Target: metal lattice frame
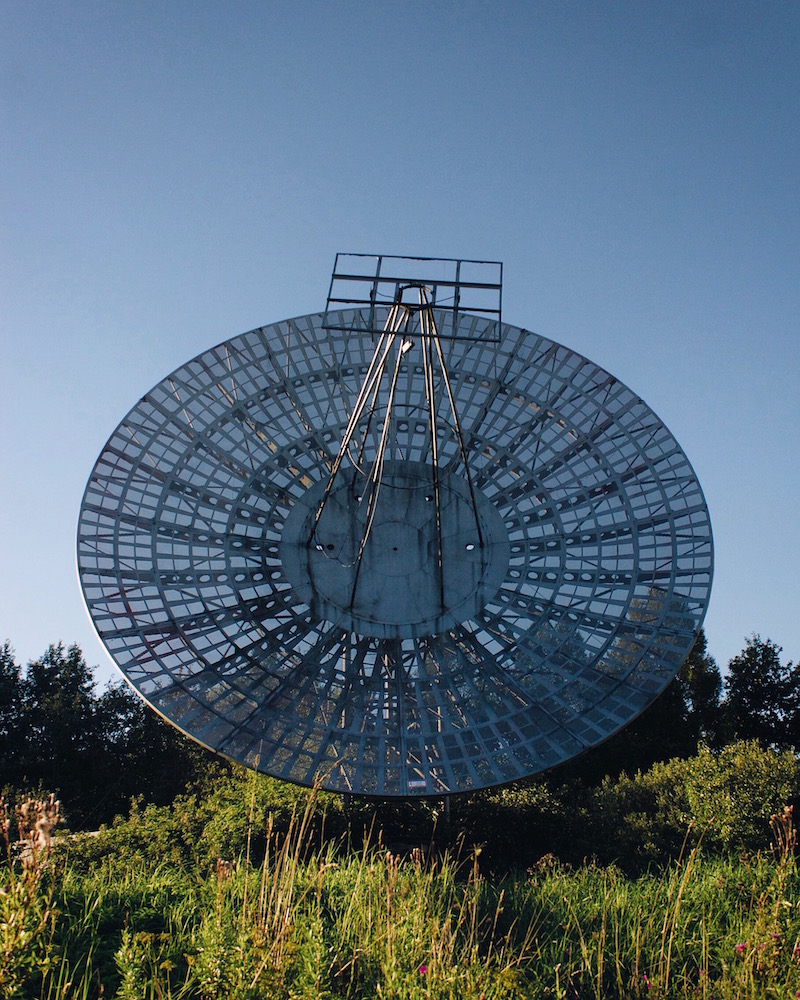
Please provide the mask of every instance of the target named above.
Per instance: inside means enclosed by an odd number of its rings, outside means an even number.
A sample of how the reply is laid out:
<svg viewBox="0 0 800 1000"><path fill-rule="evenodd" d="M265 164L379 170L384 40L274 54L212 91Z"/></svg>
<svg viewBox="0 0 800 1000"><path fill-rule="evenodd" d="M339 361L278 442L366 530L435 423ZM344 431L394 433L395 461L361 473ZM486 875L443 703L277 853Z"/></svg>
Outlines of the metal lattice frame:
<svg viewBox="0 0 800 1000"><path fill-rule="evenodd" d="M147 702L184 732L216 751L282 779L341 791L385 796L430 795L465 791L530 776L599 743L639 714L669 683L690 649L706 610L713 573L709 514L693 470L671 433L636 395L592 362L537 335L505 325L500 345L481 343L480 317L460 316L463 337L447 341L445 353L475 489L501 528L488 526L503 549L502 571L467 617L433 634L416 627L354 630L352 617L327 603L322 617L286 575L284 526L327 480L374 349L359 312L348 309L336 318L346 335L325 330L324 314L309 315L245 333L195 358L162 381L133 408L104 447L86 489L79 520L78 565L84 596L98 634L128 680ZM392 449L413 469L430 463L424 367L409 355L396 392ZM443 482L463 474L456 435L442 408L439 460ZM377 447L378 428L362 425L360 443L368 457ZM387 576L385 586L405 587L407 578Z"/></svg>

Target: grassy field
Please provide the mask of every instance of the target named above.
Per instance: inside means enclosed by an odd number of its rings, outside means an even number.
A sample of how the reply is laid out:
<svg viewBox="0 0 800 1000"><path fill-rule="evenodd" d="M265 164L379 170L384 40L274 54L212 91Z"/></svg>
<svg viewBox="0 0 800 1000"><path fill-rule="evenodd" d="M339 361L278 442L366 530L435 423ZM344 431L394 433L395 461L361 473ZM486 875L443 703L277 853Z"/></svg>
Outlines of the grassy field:
<svg viewBox="0 0 800 1000"><path fill-rule="evenodd" d="M704 857L696 846L666 868L631 878L615 866L564 867L550 857L516 875L485 875L476 848L426 856L422 849L395 855L377 843L354 849L320 841L314 825L316 805L313 796L280 832L268 831L258 858L250 856L254 837L239 859L220 859L211 869L99 850L90 838L78 838L23 865L6 865L0 874L0 995L4 998L220 998L485 998L718 998L800 998L800 890L790 810L773 819L773 849L747 857Z"/></svg>

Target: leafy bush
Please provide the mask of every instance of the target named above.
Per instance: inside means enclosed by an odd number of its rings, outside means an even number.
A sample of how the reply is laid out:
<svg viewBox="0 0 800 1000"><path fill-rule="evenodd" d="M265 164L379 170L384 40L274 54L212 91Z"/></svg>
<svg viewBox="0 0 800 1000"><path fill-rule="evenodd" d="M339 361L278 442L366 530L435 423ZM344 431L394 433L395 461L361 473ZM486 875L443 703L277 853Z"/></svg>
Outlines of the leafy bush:
<svg viewBox="0 0 800 1000"><path fill-rule="evenodd" d="M769 817L797 797L800 768L791 753L766 750L753 741L733 744L716 753L702 745L694 757L656 764L646 771L605 780L598 788L587 788L575 779L559 785L540 780L452 799L449 823L441 800L410 802L344 801L341 796L315 793L236 767L219 777L208 795L181 795L169 806L144 805L135 800L128 815L96 834L70 838L73 864L88 866L108 857L123 870L129 864L165 862L187 871L210 872L220 859L258 858L263 852L267 827L281 835L314 796L317 805L309 834L310 842L359 849L366 837L404 855L416 848L435 852L481 846L483 866L494 871L525 870L549 854L575 866L591 858L605 864L615 862L631 873L653 865L664 865L702 840L703 850L720 853L764 850L769 846Z"/></svg>
<svg viewBox="0 0 800 1000"><path fill-rule="evenodd" d="M338 796L318 794L236 766L218 776L214 788L206 795L190 794L180 795L168 806L144 805L140 798L133 801L127 817L117 817L110 827L103 827L96 833L74 835L62 849L71 852L74 864L90 866L107 857L122 868L132 864L165 862L182 869L207 872L215 867L218 859L237 860L249 851L253 858L263 853L265 832L268 826L277 833L288 830L294 813L301 812L313 796L319 801L313 825L319 837L324 829L329 837L340 837L343 829L342 805Z"/></svg>
<svg viewBox="0 0 800 1000"><path fill-rule="evenodd" d="M769 845L770 817L796 798L800 781L800 766L792 753L765 749L755 741L744 741L727 746L717 753L701 744L695 757L656 764L646 772L604 781L595 794L591 812L597 817L599 855L606 861L618 860L630 869L653 863L663 864L679 855L688 836L689 846L703 842L705 850L720 853L765 850Z"/></svg>
<svg viewBox="0 0 800 1000"><path fill-rule="evenodd" d="M766 847L769 842L771 816L778 813L783 805L796 799L800 782L800 766L792 751L778 752L764 749L755 739L731 744L714 754L705 746L700 747L697 756L686 762L684 777L685 793L690 813L697 827L706 831L705 840L708 847L721 851L745 850L753 853Z"/></svg>
<svg viewBox="0 0 800 1000"><path fill-rule="evenodd" d="M616 780L606 779L593 794L589 815L596 833L596 856L605 862L616 861L628 870L638 870L652 863L661 863L679 856L692 819L684 787L685 760L675 759L668 762L653 765L648 771L630 777L624 773Z"/></svg>

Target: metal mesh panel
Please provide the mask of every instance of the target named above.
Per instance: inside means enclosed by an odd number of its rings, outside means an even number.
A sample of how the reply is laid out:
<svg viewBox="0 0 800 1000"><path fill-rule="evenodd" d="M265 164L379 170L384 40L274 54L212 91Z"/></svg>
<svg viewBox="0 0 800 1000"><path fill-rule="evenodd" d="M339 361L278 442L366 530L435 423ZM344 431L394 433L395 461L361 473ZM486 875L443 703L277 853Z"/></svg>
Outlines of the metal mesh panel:
<svg viewBox="0 0 800 1000"><path fill-rule="evenodd" d="M281 550L284 527L298 504L326 479L372 353L372 336L354 332L353 312L343 311L336 320L347 336L327 331L319 313L245 333L195 358L154 387L127 415L103 449L86 488L79 521L78 564L85 600L99 635L131 685L161 714L205 746L277 777L342 791L385 796L429 795L464 791L534 775L600 742L641 712L669 683L687 654L705 615L713 570L709 515L694 472L671 433L636 395L592 362L537 335L505 325L500 345L482 343L475 316L461 316L465 337L447 341L445 351L475 488L503 525L504 574L466 618L435 634L399 629L392 635L364 634L328 601L323 618L304 602L285 571ZM394 454L420 467L429 461L421 369L410 351L395 407ZM438 457L445 477L460 474L457 440L444 419ZM366 456L374 449L377 428L362 428ZM386 575L385 587L403 586L403 578Z"/></svg>

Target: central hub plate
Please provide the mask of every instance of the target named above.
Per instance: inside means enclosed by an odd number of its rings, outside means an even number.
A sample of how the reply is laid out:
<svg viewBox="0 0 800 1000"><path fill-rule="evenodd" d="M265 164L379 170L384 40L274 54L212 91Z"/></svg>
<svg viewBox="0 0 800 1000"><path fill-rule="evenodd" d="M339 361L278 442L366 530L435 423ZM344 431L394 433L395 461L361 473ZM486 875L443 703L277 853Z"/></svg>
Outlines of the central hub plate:
<svg viewBox="0 0 800 1000"><path fill-rule="evenodd" d="M367 512L366 480L353 469L340 469L312 537L314 519L325 492L327 481L314 484L297 502L285 522L279 552L287 579L318 620L332 621L355 633L379 638L420 636L440 633L478 614L498 590L507 573L510 551L507 532L501 516L487 499L475 490L473 503L465 476L456 474L441 478L439 485L440 530L437 523L432 467L426 464L385 462L375 512L359 564L358 555L366 530Z"/></svg>

